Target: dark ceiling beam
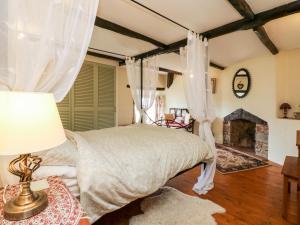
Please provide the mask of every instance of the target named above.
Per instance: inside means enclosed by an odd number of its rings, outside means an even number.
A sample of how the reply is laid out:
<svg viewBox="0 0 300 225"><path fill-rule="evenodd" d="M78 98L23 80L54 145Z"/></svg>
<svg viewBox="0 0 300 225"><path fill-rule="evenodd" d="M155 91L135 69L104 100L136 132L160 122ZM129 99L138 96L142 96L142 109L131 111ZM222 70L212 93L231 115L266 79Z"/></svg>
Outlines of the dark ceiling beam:
<svg viewBox="0 0 300 225"><path fill-rule="evenodd" d="M254 15L255 16L251 8L245 0L228 0L229 3L239 12L241 16L247 19L252 19L250 20L254 19Z"/></svg>
<svg viewBox="0 0 300 225"><path fill-rule="evenodd" d="M260 26L254 27L253 30L255 32L257 36L260 40L265 46L265 47L269 49L269 50L273 55L278 54L279 51L278 50L274 43L272 42L263 26L262 25ZM228 0L231 5L246 19L247 19L251 20L255 18L255 14L254 13L248 4L245 0Z"/></svg>
<svg viewBox="0 0 300 225"><path fill-rule="evenodd" d="M223 70L227 67L225 67L213 62L210 62L210 66L213 67L217 69ZM181 76L181 73L179 72L174 71L165 69L166 70L168 71L159 70L163 72L174 72L176 74L180 74ZM123 60L119 62L119 66L121 66L125 65L125 60ZM138 56L136 56L137 59L141 59L140 58L139 54ZM145 58L149 56L147 56L142 57ZM176 52L178 51L173 51ZM160 69L162 69L161 67Z"/></svg>
<svg viewBox="0 0 300 225"><path fill-rule="evenodd" d="M95 52L89 51L87 51L87 55L95 56L95 57L108 59L111 60L117 61L119 62L124 61L124 59L113 56L103 54Z"/></svg>
<svg viewBox="0 0 300 225"><path fill-rule="evenodd" d="M220 70L224 70L225 68L225 67L220 65L213 62L210 62L210 66Z"/></svg>
<svg viewBox="0 0 300 225"><path fill-rule="evenodd" d="M89 51L87 51L87 55L95 56L95 57L108 59L120 62L124 61L124 59L113 56L103 54L95 52ZM169 73L173 73L178 75L182 75L182 73L180 72L168 69L167 68L159 67L159 71Z"/></svg>
<svg viewBox="0 0 300 225"><path fill-rule="evenodd" d="M254 31L263 44L268 48L273 55L279 54L277 53L279 52L278 50L274 43L271 41L263 26L258 26L260 27L253 28Z"/></svg>
<svg viewBox="0 0 300 225"><path fill-rule="evenodd" d="M167 45L164 44L158 41L139 33L131 30L122 26L109 21L101 18L100 17L96 17L95 24L95 26L112 31L129 37L139 39L150 43L162 49L167 48Z"/></svg>
<svg viewBox="0 0 300 225"><path fill-rule="evenodd" d="M183 73L176 71L172 70L160 67L159 66L159 71L169 73L178 74L176 75L180 75Z"/></svg>
<svg viewBox="0 0 300 225"><path fill-rule="evenodd" d="M261 26L270 21L296 13L300 12L300 1L296 1L263 12L256 14L254 20L244 19L246 18L227 24L222 26L202 33L202 35L210 39L227 34L240 30L245 30L252 29L256 27ZM156 49L134 56L137 59L148 57L155 55L168 53L173 52L186 45L187 39L182 40L178 41L171 44L165 49Z"/></svg>
<svg viewBox="0 0 300 225"><path fill-rule="evenodd" d="M210 39L213 38L240 30L246 30L256 28L254 27L262 26L268 22L276 19L300 12L300 1L295 1L266 11L256 14L254 19L252 20L246 19L242 19L225 25L211 30L203 33L203 37L204 36Z"/></svg>

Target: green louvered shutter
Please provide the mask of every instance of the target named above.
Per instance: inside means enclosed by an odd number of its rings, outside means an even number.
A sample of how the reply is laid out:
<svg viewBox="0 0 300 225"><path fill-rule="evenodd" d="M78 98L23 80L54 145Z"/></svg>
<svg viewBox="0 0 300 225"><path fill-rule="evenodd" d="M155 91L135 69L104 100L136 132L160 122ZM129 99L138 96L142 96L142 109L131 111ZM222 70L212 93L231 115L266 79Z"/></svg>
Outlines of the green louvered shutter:
<svg viewBox="0 0 300 225"><path fill-rule="evenodd" d="M62 122L64 128L67 129L72 130L72 104L71 99L72 89L61 102L57 104L59 112Z"/></svg>
<svg viewBox="0 0 300 225"><path fill-rule="evenodd" d="M94 102L95 98L94 91L94 65L90 63L84 63L76 80L74 86L73 109L73 131L81 131L90 130L94 129L95 125L95 117Z"/></svg>
<svg viewBox="0 0 300 225"><path fill-rule="evenodd" d="M106 65L99 65L98 70L98 99L97 128L99 129L111 127L115 126L116 110L116 90L115 86L116 82L115 81L116 77L115 72L115 67L110 66Z"/></svg>
<svg viewBox="0 0 300 225"><path fill-rule="evenodd" d="M116 116L116 86L115 88L116 80L115 67L95 63L85 62L82 67L78 76L71 90L61 103L58 103L58 109L65 129L77 131L83 131L111 127L115 126Z"/></svg>

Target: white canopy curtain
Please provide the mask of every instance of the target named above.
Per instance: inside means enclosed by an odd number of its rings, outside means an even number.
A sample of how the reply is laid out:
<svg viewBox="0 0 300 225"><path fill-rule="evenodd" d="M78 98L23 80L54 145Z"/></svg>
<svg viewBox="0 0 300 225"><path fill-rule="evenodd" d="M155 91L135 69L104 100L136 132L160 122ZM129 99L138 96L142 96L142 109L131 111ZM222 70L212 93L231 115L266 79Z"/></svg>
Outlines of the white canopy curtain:
<svg viewBox="0 0 300 225"><path fill-rule="evenodd" d="M57 101L61 101L72 86L80 69L86 54L92 33L99 0L0 0L0 90L51 92L53 93ZM0 184L3 177L11 183L15 182L13 178L7 171L9 160L4 160L0 162L0 171L4 171L0 176Z"/></svg>
<svg viewBox="0 0 300 225"><path fill-rule="evenodd" d="M157 57L152 57L146 59L134 61L136 60L133 58L126 58L126 67L128 79L128 83L129 83L133 99L136 106L139 111L140 117L140 122L141 122L145 112L153 105L155 98L158 79L158 74ZM143 62L143 84L141 88L141 61ZM141 90L142 88L142 100L141 97Z"/></svg>
<svg viewBox="0 0 300 225"><path fill-rule="evenodd" d="M202 36L189 31L188 36L187 46L180 49L180 53L184 70L183 76L186 99L191 116L195 119L200 122L199 133L201 139L207 142L216 155L215 140L212 133L211 125L215 117L210 79L208 73L208 67L209 63L208 54L208 43L207 39L202 40ZM213 182L216 169L216 156L212 162L208 162L206 168L202 167L202 171L201 175L198 179L198 181L194 186L193 190L199 194L205 194L215 186Z"/></svg>
<svg viewBox="0 0 300 225"><path fill-rule="evenodd" d="M74 82L84 60L91 37L94 26L95 17L98 7L98 0L28 0L24 1L16 0L1 0L0 15L0 90L27 91L49 92L53 93L57 101L61 101L68 92Z"/></svg>

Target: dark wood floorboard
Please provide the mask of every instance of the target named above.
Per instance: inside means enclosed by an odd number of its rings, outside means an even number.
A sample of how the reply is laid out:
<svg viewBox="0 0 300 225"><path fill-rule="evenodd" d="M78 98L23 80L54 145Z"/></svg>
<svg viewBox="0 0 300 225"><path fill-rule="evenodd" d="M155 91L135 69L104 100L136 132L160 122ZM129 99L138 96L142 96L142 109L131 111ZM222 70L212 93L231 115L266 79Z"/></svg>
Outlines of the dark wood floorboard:
<svg viewBox="0 0 300 225"><path fill-rule="evenodd" d="M254 170L225 175L216 174L215 183L215 188L202 198L208 199L218 204L226 209L226 213L222 214L214 215L219 225L289 225L296 224L296 191L294 186L292 191L288 219L289 222L283 220L281 216L282 194L283 179L281 175L281 167L272 163L272 166L262 168ZM109 214L100 219L96 224L99 225L128 225L129 218L135 215L142 213L139 207L140 199L115 212ZM168 182L167 186L171 186L187 194L198 196L191 190L199 173L199 169L195 168Z"/></svg>

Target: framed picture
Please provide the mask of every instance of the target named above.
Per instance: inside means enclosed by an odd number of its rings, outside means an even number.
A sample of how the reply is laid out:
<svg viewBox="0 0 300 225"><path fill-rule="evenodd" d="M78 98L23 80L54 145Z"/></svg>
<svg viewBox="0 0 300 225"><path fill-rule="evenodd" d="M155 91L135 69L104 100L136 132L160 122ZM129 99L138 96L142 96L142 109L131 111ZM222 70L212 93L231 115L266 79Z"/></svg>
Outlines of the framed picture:
<svg viewBox="0 0 300 225"><path fill-rule="evenodd" d="M216 92L216 78L211 78L211 82L212 94L215 94Z"/></svg>

